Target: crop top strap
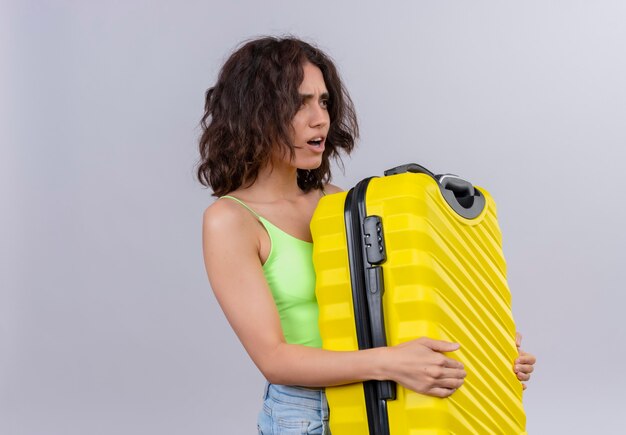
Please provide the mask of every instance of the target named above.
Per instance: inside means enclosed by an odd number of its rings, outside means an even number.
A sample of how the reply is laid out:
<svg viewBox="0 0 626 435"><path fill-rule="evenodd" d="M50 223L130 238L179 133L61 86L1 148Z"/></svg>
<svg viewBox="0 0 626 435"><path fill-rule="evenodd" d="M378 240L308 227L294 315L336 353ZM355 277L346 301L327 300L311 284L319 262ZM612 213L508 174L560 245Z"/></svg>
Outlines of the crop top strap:
<svg viewBox="0 0 626 435"><path fill-rule="evenodd" d="M263 218L243 201L233 196L227 195L220 197L220 199L224 198L231 199L240 204L253 214L257 219L262 220Z"/></svg>

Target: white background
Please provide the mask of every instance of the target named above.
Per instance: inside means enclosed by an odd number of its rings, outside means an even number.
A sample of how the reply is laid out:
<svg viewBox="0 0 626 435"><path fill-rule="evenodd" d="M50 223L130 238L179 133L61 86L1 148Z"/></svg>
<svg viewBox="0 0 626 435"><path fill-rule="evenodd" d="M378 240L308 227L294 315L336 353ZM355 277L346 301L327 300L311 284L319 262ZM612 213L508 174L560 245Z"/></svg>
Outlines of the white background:
<svg viewBox="0 0 626 435"><path fill-rule="evenodd" d="M317 43L335 59L357 107L362 133L358 149L335 174L334 182L347 189L360 179L401 163L418 162L437 172L455 172L492 192L498 205L518 329L524 333L524 347L538 356L537 368L524 398L530 434L618 433L623 429L626 381L624 373L624 280L625 207L623 170L626 140L626 3L618 1L421 1L405 2L169 1L0 1L0 199L0 434L9 435L254 434L263 380L230 329L207 283L201 253L201 215L213 198L193 178L205 89L213 84L220 66L241 40L260 35L291 33Z"/></svg>

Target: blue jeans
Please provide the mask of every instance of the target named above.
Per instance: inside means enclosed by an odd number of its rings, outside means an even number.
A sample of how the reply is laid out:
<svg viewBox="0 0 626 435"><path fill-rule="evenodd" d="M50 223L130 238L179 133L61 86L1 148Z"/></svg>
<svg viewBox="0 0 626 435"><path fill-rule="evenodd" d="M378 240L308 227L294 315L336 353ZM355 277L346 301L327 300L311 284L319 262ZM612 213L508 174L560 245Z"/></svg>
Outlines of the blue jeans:
<svg viewBox="0 0 626 435"><path fill-rule="evenodd" d="M299 435L303 434L320 435L331 435L328 422L329 412L325 393L323 388L317 389L266 383L263 402L263 408L258 415L258 431L260 435Z"/></svg>

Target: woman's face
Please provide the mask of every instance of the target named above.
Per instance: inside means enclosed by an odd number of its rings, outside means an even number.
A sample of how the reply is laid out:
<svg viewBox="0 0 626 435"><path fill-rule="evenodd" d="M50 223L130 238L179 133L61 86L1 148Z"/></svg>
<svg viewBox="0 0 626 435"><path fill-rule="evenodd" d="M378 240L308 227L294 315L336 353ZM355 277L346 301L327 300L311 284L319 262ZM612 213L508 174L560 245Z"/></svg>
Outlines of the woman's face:
<svg viewBox="0 0 626 435"><path fill-rule="evenodd" d="M293 140L295 156L289 163L300 169L314 169L320 166L330 123L330 119L327 107L329 97L321 70L316 66L308 62L303 65L303 80L299 87L299 92L302 102L300 108L292 120ZM286 159L290 159L287 154Z"/></svg>

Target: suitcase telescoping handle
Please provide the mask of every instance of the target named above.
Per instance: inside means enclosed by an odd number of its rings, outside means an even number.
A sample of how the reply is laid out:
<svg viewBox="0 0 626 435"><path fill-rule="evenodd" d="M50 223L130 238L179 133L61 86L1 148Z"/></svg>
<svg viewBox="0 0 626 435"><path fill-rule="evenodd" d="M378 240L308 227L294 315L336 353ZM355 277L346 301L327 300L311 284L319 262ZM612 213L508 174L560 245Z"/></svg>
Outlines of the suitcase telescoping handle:
<svg viewBox="0 0 626 435"><path fill-rule="evenodd" d="M459 215L467 219L475 219L481 214L485 207L486 203L485 198L482 194L479 189L475 188L470 182L459 177L453 174L443 174L437 175L420 165L414 163L410 163L392 168L383 172L385 176L400 174L408 172L415 173L422 173L428 175L438 182L439 187L443 197L450 207Z"/></svg>
<svg viewBox="0 0 626 435"><path fill-rule="evenodd" d="M486 203L485 198L480 191L469 182L453 174L442 174L435 177L439 184L440 191L448 204L457 214L467 219L473 219L479 216L485 207Z"/></svg>

